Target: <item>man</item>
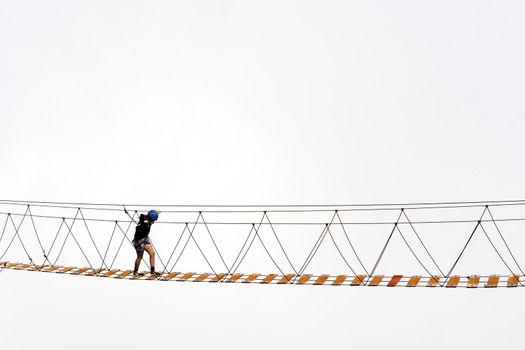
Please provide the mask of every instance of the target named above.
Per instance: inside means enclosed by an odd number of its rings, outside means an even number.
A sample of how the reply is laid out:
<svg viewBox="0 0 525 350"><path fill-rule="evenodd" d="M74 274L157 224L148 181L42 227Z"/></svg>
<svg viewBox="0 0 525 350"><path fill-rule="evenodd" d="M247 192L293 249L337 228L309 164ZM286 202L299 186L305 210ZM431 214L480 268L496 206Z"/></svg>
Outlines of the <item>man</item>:
<svg viewBox="0 0 525 350"><path fill-rule="evenodd" d="M144 251L145 251L149 254L150 260L151 274L155 276L160 276L160 273L155 271L155 253L153 247L149 238L150 229L152 224L157 220L160 212L154 210L150 210L147 215L141 214L139 217L139 222L136 228L134 238L132 242L135 249L136 249L137 255L135 262L133 274L136 277L143 276L144 274L138 272L139 267L143 257Z"/></svg>

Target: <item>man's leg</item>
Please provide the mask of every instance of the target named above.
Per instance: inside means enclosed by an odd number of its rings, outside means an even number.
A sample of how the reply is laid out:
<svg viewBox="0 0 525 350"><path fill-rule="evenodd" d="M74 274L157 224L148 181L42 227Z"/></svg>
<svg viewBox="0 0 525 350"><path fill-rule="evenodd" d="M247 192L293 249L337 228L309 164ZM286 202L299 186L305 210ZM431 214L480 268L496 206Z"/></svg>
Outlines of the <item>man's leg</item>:
<svg viewBox="0 0 525 350"><path fill-rule="evenodd" d="M154 272L155 270L155 252L152 245L150 244L146 244L145 247L146 252L149 254L150 258L150 262L151 272Z"/></svg>
<svg viewBox="0 0 525 350"><path fill-rule="evenodd" d="M137 251L137 257L135 261L134 270L135 273L137 273L141 262L143 257L144 251Z"/></svg>

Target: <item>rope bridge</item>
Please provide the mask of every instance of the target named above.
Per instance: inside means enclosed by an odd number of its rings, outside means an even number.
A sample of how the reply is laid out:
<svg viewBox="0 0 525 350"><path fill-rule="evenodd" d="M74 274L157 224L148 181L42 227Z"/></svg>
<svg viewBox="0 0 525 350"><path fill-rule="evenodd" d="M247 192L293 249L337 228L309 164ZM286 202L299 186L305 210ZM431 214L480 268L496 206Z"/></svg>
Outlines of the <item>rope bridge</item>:
<svg viewBox="0 0 525 350"><path fill-rule="evenodd" d="M525 200L512 200L473 202L403 203L316 205L183 205L84 203L0 200L0 271L6 269L119 279L192 282L299 285L415 287L523 287L524 272L519 262L519 252L509 236L517 236L513 242L518 244L525 222ZM139 214L153 208L161 210L161 219L154 224L151 232L159 276L150 274L134 276L131 269L135 252L132 244L135 222ZM458 267L471 254L474 269L493 258L503 270L488 274L458 273ZM257 258L256 263L267 262L260 273L239 272L257 247L264 258ZM407 272L402 274L386 273L381 269L390 268L397 263L412 263L420 273ZM334 272L325 274L313 272L315 264ZM183 272L197 270L197 260L208 272ZM329 255L320 252L328 246L333 251ZM392 255L392 263L385 263L386 255ZM190 265L185 269L181 268L186 258ZM437 257L436 250L441 250L441 258ZM445 259L449 269L442 268ZM142 261L149 270L149 263Z"/></svg>

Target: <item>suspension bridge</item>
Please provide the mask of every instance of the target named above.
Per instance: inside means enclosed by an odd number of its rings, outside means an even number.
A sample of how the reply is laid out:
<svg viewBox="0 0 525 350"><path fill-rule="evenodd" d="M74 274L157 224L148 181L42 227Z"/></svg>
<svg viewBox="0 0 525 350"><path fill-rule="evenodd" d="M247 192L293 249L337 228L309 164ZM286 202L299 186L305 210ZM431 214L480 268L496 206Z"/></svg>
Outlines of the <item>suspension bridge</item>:
<svg viewBox="0 0 525 350"><path fill-rule="evenodd" d="M519 261L524 252L525 200L476 201L462 202L302 205L182 205L85 203L9 200L0 200L0 269L130 280L291 285L475 288L523 287L524 273ZM161 219L152 226L151 233L159 275L134 276L131 269L135 252L132 242L137 216L153 208L161 210ZM143 264L149 269L148 263L144 259ZM249 266L259 272L250 272Z"/></svg>

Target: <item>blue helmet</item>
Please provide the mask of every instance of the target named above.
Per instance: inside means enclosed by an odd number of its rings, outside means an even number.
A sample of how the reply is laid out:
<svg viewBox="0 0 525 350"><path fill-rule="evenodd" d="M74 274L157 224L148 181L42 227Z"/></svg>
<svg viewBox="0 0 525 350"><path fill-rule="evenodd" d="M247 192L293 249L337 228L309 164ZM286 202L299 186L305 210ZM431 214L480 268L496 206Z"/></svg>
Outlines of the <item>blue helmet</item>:
<svg viewBox="0 0 525 350"><path fill-rule="evenodd" d="M158 219L159 213L158 214L157 210L150 210L147 215L152 221L156 221Z"/></svg>

